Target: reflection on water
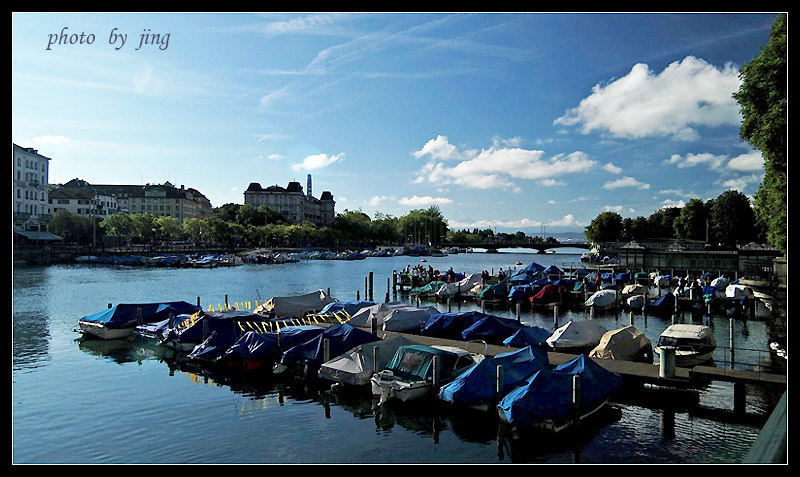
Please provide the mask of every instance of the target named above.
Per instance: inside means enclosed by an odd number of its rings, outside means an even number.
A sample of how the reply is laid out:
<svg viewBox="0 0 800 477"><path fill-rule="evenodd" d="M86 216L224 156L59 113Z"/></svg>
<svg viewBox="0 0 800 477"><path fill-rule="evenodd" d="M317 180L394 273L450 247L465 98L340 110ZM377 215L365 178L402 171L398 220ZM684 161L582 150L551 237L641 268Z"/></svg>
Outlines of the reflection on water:
<svg viewBox="0 0 800 477"><path fill-rule="evenodd" d="M508 463L635 462L738 462L743 458L781 394L780 390L747 386L747 417L731 415L732 384L714 382L690 391L637 388L618 397L593 423L561 436L508 432L494 413L459 409L433 399L417 403L389 403L379 408L369 391L331 391L327 382L282 380L266 372L251 373L197 366L157 345L123 340L107 341L77 339L77 319L107 307L108 303L201 299L204 308L227 297L231 302L305 293L327 287L341 300L355 299L356 291L363 293L364 278L371 271L375 273L376 296L385 296L379 287L392 272L415 262L407 256L350 262L305 262L276 266L252 266L207 270L171 270L116 267L60 266L14 270L13 370L14 463L124 462L251 463L490 462ZM510 254L465 254L427 259L436 268L469 272L510 267L515 262L563 265L563 261L577 261L577 256ZM767 344L768 329L763 321L734 320L735 361L773 362ZM710 324L718 344L728 344L731 334L729 318L686 314L681 320ZM634 314L635 325L653 342L671 322L671 318ZM552 310L524 309L522 322L551 330L556 324ZM630 316L615 312L597 313L595 318L609 329L629 324ZM558 323L589 318L583 309L559 309ZM454 312L481 309L477 303L452 303ZM487 312L512 318L515 311L487 305ZM447 304L423 301L444 311ZM720 367L727 357L716 354L714 359Z"/></svg>

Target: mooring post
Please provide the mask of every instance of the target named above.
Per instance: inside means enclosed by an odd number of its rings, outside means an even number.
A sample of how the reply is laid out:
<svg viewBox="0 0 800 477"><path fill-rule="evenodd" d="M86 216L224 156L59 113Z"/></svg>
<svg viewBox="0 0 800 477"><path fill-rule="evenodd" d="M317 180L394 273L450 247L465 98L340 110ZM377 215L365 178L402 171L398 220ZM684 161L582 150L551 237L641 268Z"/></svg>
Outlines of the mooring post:
<svg viewBox="0 0 800 477"><path fill-rule="evenodd" d="M369 273L369 300L373 302L373 273L371 270Z"/></svg>
<svg viewBox="0 0 800 477"><path fill-rule="evenodd" d="M393 270L392 275L392 286L393 294L395 294L396 296L397 290L397 270Z"/></svg>
<svg viewBox="0 0 800 477"><path fill-rule="evenodd" d="M731 357L730 364L731 369L735 368L734 367L734 333L735 323L734 318L730 318L729 323L729 334L730 336L729 341L729 345Z"/></svg>
<svg viewBox="0 0 800 477"><path fill-rule="evenodd" d="M593 305L590 308L590 312L589 317L590 319L594 319L595 313L595 309Z"/></svg>
<svg viewBox="0 0 800 477"><path fill-rule="evenodd" d="M197 296L197 307L199 308L201 307L201 303L200 296Z"/></svg>
<svg viewBox="0 0 800 477"><path fill-rule="evenodd" d="M575 374L572 378L572 402L574 410L574 423L576 427L579 425L580 417L580 391L581 381L580 375Z"/></svg>
<svg viewBox="0 0 800 477"><path fill-rule="evenodd" d="M485 313L485 300L481 300L481 313Z"/></svg>
<svg viewBox="0 0 800 477"><path fill-rule="evenodd" d="M175 317L174 313L170 313L169 316L168 322L168 326L170 329L174 328L174 321Z"/></svg>
<svg viewBox="0 0 800 477"><path fill-rule="evenodd" d="M496 392L498 396L502 395L503 388L504 370L503 365L496 365Z"/></svg>
<svg viewBox="0 0 800 477"><path fill-rule="evenodd" d="M391 278L387 277L387 289L386 294L385 301L387 304L390 300L390 279Z"/></svg>
<svg viewBox="0 0 800 477"><path fill-rule="evenodd" d="M521 323L521 304L522 303L518 302L516 304L516 317L518 322Z"/></svg>
<svg viewBox="0 0 800 477"><path fill-rule="evenodd" d="M630 325L632 326L635 324L634 319L634 315L633 311L630 311L629 313L629 317Z"/></svg>
<svg viewBox="0 0 800 477"><path fill-rule="evenodd" d="M373 349L373 373L375 373L379 372L379 348L380 347L376 346Z"/></svg>
<svg viewBox="0 0 800 477"><path fill-rule="evenodd" d="M229 295L225 294L225 310L227 311L229 307L228 302L228 296Z"/></svg>
<svg viewBox="0 0 800 477"><path fill-rule="evenodd" d="M326 337L323 341L323 357L325 362L329 361L330 359L330 340Z"/></svg>
<svg viewBox="0 0 800 477"><path fill-rule="evenodd" d="M142 311L141 307L137 307L137 313L136 311L137 319L137 323L138 325L142 325L143 324Z"/></svg>
<svg viewBox="0 0 800 477"><path fill-rule="evenodd" d="M555 306L553 316L554 330L558 329L558 306Z"/></svg>
<svg viewBox="0 0 800 477"><path fill-rule="evenodd" d="M208 319L204 318L203 320L202 329L203 340L205 341L207 339L209 332L209 323Z"/></svg>
<svg viewBox="0 0 800 477"><path fill-rule="evenodd" d="M377 317L372 315L370 324L371 326L371 331L373 335L377 336Z"/></svg>
<svg viewBox="0 0 800 477"><path fill-rule="evenodd" d="M450 297L448 297L447 300L447 312L450 313L452 312L451 301Z"/></svg>
<svg viewBox="0 0 800 477"><path fill-rule="evenodd" d="M438 386L439 380L439 362L440 358L438 355L433 357L432 364L433 385L435 391Z"/></svg>
<svg viewBox="0 0 800 477"><path fill-rule="evenodd" d="M330 287L327 287L327 291L326 292L327 296L330 296Z"/></svg>
<svg viewBox="0 0 800 477"><path fill-rule="evenodd" d="M364 279L364 291L365 289L364 298L365 300L369 300L368 285L368 276L365 276Z"/></svg>
<svg viewBox="0 0 800 477"><path fill-rule="evenodd" d="M356 301L360 301L360 290L357 290L356 297Z"/></svg>

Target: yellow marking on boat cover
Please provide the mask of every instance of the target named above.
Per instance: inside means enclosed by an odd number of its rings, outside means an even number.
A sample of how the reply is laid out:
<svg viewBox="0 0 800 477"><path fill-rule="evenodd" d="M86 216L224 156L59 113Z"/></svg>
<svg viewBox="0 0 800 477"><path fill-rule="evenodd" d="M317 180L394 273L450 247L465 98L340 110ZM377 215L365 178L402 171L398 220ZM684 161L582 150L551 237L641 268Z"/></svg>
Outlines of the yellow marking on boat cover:
<svg viewBox="0 0 800 477"><path fill-rule="evenodd" d="M236 322L239 327L241 331L245 332L246 331L244 327L242 325L240 321L238 321Z"/></svg>

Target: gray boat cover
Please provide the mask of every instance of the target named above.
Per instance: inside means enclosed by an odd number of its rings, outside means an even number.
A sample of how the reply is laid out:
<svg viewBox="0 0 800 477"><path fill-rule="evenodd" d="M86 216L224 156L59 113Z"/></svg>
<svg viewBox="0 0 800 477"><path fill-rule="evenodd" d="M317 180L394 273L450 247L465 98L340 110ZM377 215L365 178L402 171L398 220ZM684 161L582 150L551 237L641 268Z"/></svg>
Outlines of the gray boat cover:
<svg viewBox="0 0 800 477"><path fill-rule="evenodd" d="M639 330L633 325L609 331L604 334L599 343L589 354L590 357L606 359L613 359L633 361L645 360L648 356L652 363L653 350L651 341Z"/></svg>
<svg viewBox="0 0 800 477"><path fill-rule="evenodd" d="M604 326L597 321L591 319L579 321L571 321L557 329L546 341L553 349L576 348L580 348L592 346L597 346L607 330Z"/></svg>
<svg viewBox="0 0 800 477"><path fill-rule="evenodd" d="M399 347L413 344L407 338L397 335L391 335L384 339L360 345L341 355L322 364L318 374L320 378L347 385L368 385L372 376L378 370L384 369ZM378 366L374 362L374 350L377 346L378 350Z"/></svg>
<svg viewBox="0 0 800 477"><path fill-rule="evenodd" d="M261 315L268 315L273 314L277 317L286 317L297 316L301 317L308 313L315 313L319 312L327 305L336 301L321 290L301 295L297 296L279 297L273 297L267 303L263 304L256 308L255 313Z"/></svg>

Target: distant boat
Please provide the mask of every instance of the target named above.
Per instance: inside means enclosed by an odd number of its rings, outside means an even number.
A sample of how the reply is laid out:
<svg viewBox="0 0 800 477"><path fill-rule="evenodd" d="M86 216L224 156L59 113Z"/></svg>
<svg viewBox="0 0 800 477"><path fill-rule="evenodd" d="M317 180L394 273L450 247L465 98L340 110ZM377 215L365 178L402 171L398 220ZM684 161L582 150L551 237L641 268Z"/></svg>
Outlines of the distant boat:
<svg viewBox="0 0 800 477"><path fill-rule="evenodd" d="M97 313L86 316L78 320L79 332L102 339L117 339L129 337L137 325L158 322L168 318L170 314L177 316L181 314L193 314L201 309L184 301L174 302L135 304L119 304Z"/></svg>

